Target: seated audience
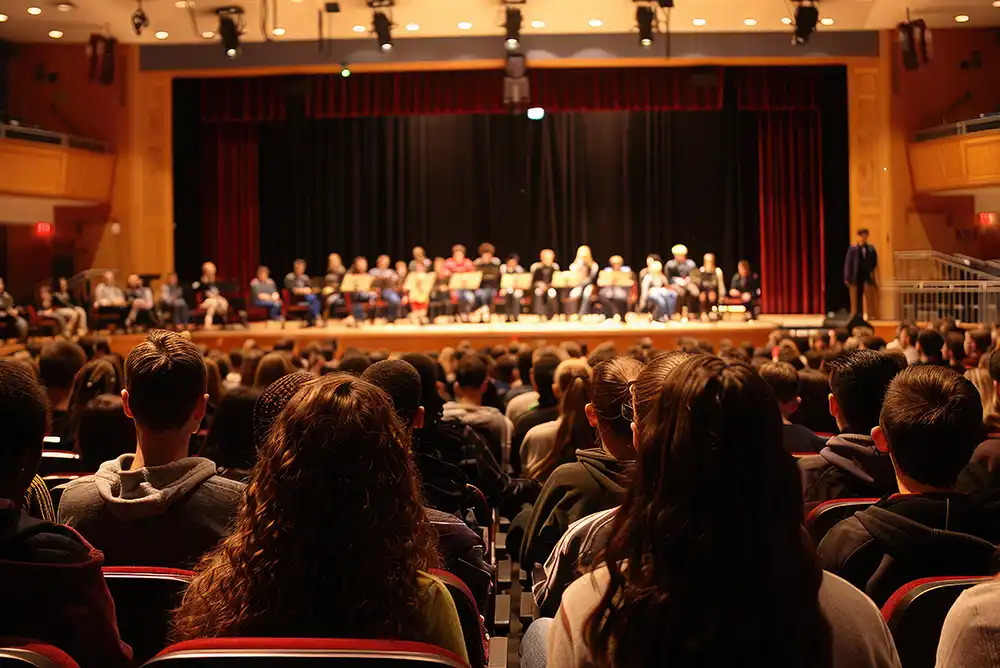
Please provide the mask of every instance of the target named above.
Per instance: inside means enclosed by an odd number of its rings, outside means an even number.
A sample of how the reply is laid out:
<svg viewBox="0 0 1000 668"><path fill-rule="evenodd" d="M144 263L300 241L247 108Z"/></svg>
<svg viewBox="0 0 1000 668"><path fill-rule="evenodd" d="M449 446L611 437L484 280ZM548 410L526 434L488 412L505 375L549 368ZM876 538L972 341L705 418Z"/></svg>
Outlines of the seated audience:
<svg viewBox="0 0 1000 668"><path fill-rule="evenodd" d="M154 310L155 304L152 291L148 286L144 286L140 277L136 274L130 274L127 279L126 295L130 308L124 324L128 329L140 321L146 324L158 325L158 319Z"/></svg>
<svg viewBox="0 0 1000 668"><path fill-rule="evenodd" d="M259 389L264 389L272 383L282 377L294 372L294 368L287 355L281 352L276 351L265 354L261 359L255 370L253 386Z"/></svg>
<svg viewBox="0 0 1000 668"><path fill-rule="evenodd" d="M945 342L941 355L951 369L959 373L963 373L966 367L964 361L966 355L965 340L966 334L954 331L948 331L945 335Z"/></svg>
<svg viewBox="0 0 1000 668"><path fill-rule="evenodd" d="M936 668L996 668L1000 659L1000 617L995 613L1000 606L1000 578L973 587L962 593L949 611L943 625L937 651Z"/></svg>
<svg viewBox="0 0 1000 668"><path fill-rule="evenodd" d="M674 368L658 398L646 398L637 384L634 398L638 460L633 482L614 518L605 564L568 587L550 630L548 664L554 666L767 666L771 667L830 666L834 668L899 667L899 659L880 613L870 600L842 579L822 572L801 528L803 510L795 464L781 446L781 414L765 383L747 366L698 355ZM732 566L733 545L753 560L751 573ZM737 494L738 502L719 503L719 490ZM523 642L546 628L536 620ZM522 666L536 665L525 655Z"/></svg>
<svg viewBox="0 0 1000 668"><path fill-rule="evenodd" d="M962 364L967 368L974 368L978 365L980 360L992 350L993 346L991 330L986 329L979 329L975 330L966 330L964 344L965 357Z"/></svg>
<svg viewBox="0 0 1000 668"><path fill-rule="evenodd" d="M72 337L78 330L78 313L73 307L61 307L53 297L52 290L48 284L39 286L35 304L35 308L38 316L52 319L56 324L57 332L68 338Z"/></svg>
<svg viewBox="0 0 1000 668"><path fill-rule="evenodd" d="M159 305L162 311L170 316L170 322L176 327L185 327L189 325L190 315L190 309L184 294L184 288L180 285L178 275L174 272L170 272L161 286L160 299Z"/></svg>
<svg viewBox="0 0 1000 668"><path fill-rule="evenodd" d="M585 447L585 443L575 452L576 461L560 465L547 479L527 521L519 562L523 568L530 569L534 563L543 563L572 523L595 512L619 505L629 484L634 467L635 452L631 428L631 398L630 387L644 366L634 359L620 357L600 364L593 372L593 400L585 406L585 416L599 437L594 447ZM578 378L573 385L583 384Z"/></svg>
<svg viewBox="0 0 1000 668"><path fill-rule="evenodd" d="M991 377L992 363L988 368L979 367L966 370L964 375L976 388L980 397L983 410L983 425L986 434L990 436L1000 436L1000 398L997 394L995 381ZM992 354L989 359L992 360Z"/></svg>
<svg viewBox="0 0 1000 668"><path fill-rule="evenodd" d="M103 551L110 565L141 565L187 568L229 534L230 524L244 491L244 485L217 475L215 463L201 457L187 457L190 435L198 430L206 409L206 369L200 349L179 334L157 329L128 354L125 371L125 388L122 393L125 413L136 423L137 445L135 454L125 454L102 465L96 475L81 478L67 484L58 509L60 521L74 527Z"/></svg>
<svg viewBox="0 0 1000 668"><path fill-rule="evenodd" d="M282 636L404 639L426 642L445 648L468 661L456 607L443 583L426 572L439 564L433 530L420 503L418 481L407 451L407 437L386 394L365 380L334 373L304 387L279 415L252 471L247 495L232 535L197 565L197 576L187 590L174 618L174 640L226 636Z"/></svg>
<svg viewBox="0 0 1000 668"><path fill-rule="evenodd" d="M807 428L799 424L794 424L789 420L799 409L801 402L799 392L801 384L798 373L792 365L784 362L764 364L759 370L760 376L769 386L777 401L782 414L783 428L783 445L788 453L818 453L825 447L826 441Z"/></svg>
<svg viewBox="0 0 1000 668"><path fill-rule="evenodd" d="M822 565L865 591L880 606L902 585L920 578L949 575L985 575L993 572L993 558L1000 540L1000 502L994 497L976 497L956 492L956 481L983 437L982 408L978 394L970 381L951 371L930 366L909 368L898 375L889 386L882 409L880 423L872 432L877 449L893 463L899 492L833 527L817 547Z"/></svg>
<svg viewBox="0 0 1000 668"><path fill-rule="evenodd" d="M199 455L214 462L217 467L218 475L245 483L256 460L256 449L254 439L254 409L262 391L256 388L239 387L223 395L219 402L211 425Z"/></svg>
<svg viewBox="0 0 1000 668"><path fill-rule="evenodd" d="M834 416L840 433L829 440L818 455L800 459L798 463L802 473L804 496L808 509L824 501L841 498L862 498L879 497L896 491L895 475L889 456L878 450L871 436L872 429L878 425L886 390L901 368L893 358L871 350L855 350L829 363L831 393L829 399L830 412Z"/></svg>
<svg viewBox="0 0 1000 668"><path fill-rule="evenodd" d="M250 286L251 298L253 305L267 310L270 320L281 320L283 313L283 301L274 280L270 276L270 271L267 266L261 265L257 269L255 278L251 280Z"/></svg>
<svg viewBox="0 0 1000 668"><path fill-rule="evenodd" d="M75 441L78 435L78 427L79 415L87 404L93 399L104 394L110 394L119 396L123 387L123 379L110 360L101 358L87 362L75 375L70 395L68 411L70 415L72 440Z"/></svg>
<svg viewBox="0 0 1000 668"><path fill-rule="evenodd" d="M524 394L528 394L532 396L520 400L529 406L538 400L537 394L533 389L530 382L530 373L533 361L533 350L524 344L515 354L515 361L517 368L517 381L513 384L504 398L504 408L505 414L513 423L518 415L511 415L513 400Z"/></svg>
<svg viewBox="0 0 1000 668"><path fill-rule="evenodd" d="M487 365L478 354L466 354L458 364L454 389L455 400L446 402L443 407L443 419L457 418L472 428L488 442L495 457L502 462L510 462L510 444L513 427L500 411L494 407L482 405L484 394L489 385Z"/></svg>
<svg viewBox="0 0 1000 668"><path fill-rule="evenodd" d="M920 361L920 355L916 345L919 335L919 330L910 324L904 322L899 324L897 328L897 335L895 339L887 345L887 349L900 351L905 355L908 365L913 365Z"/></svg>
<svg viewBox="0 0 1000 668"><path fill-rule="evenodd" d="M937 331L930 329L920 331L916 340L916 347L919 357L918 364L924 365L949 366L948 362L943 358L943 351L945 343L942 335Z"/></svg>
<svg viewBox="0 0 1000 668"><path fill-rule="evenodd" d="M39 373L49 398L52 413L51 426L51 434L58 437L61 441L53 449L73 450L73 438L72 419L69 410L75 375L86 365L86 357L83 349L75 343L57 340L44 346L39 357Z"/></svg>
<svg viewBox="0 0 1000 668"><path fill-rule="evenodd" d="M519 454L522 469L527 477L544 482L558 466L576 461L576 451L593 448L595 441L594 431L585 408L592 398L592 370L584 360L571 359L560 363L556 369L552 390L558 402L558 410L556 419L539 424L529 429L523 440ZM532 417L536 413L529 413L522 420Z"/></svg>
<svg viewBox="0 0 1000 668"><path fill-rule="evenodd" d="M369 356L358 352L347 352L337 366L337 370L356 376L360 376L372 365L372 361Z"/></svg>
<svg viewBox="0 0 1000 668"><path fill-rule="evenodd" d="M27 369L15 362L0 359L0 420L4 425L4 437L0 446L0 589L2 596L0 623L4 636L28 638L54 645L73 657L82 668L127 667L131 665L132 650L119 638L114 605L101 572L104 556L71 528L32 518L21 503L33 479L41 458L43 438L48 429L49 409L44 390Z"/></svg>
<svg viewBox="0 0 1000 668"><path fill-rule="evenodd" d="M29 329L27 320L21 314L17 307L12 295L5 290L4 278L0 278L0 323L5 323L8 328L13 328L13 332L16 338L21 342L26 341ZM10 332L7 332L8 338Z"/></svg>
<svg viewBox="0 0 1000 668"><path fill-rule="evenodd" d="M81 456L81 470L89 472L97 472L102 464L116 459L123 454L135 452L136 436L134 424L124 412L122 399L119 394L100 394L87 402L79 411L74 448Z"/></svg>
<svg viewBox="0 0 1000 668"><path fill-rule="evenodd" d="M520 464L520 453L521 445L528 431L534 426L555 420L559 417L559 400L555 393L555 373L561 362L559 357L547 353L541 355L533 362L530 374L531 384L538 396L537 402L520 416L509 416L514 424L514 433L511 444L515 470L519 470L524 467Z"/></svg>

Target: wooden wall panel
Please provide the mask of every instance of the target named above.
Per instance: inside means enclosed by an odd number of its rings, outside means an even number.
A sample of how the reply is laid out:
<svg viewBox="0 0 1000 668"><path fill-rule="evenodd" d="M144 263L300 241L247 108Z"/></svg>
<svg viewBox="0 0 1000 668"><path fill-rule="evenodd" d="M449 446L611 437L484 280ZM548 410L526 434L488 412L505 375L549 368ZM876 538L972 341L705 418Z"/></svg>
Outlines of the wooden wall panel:
<svg viewBox="0 0 1000 668"><path fill-rule="evenodd" d="M913 143L908 146L914 193L928 193L1000 186L1000 130Z"/></svg>
<svg viewBox="0 0 1000 668"><path fill-rule="evenodd" d="M97 202L107 202L110 196L116 156L16 140L0 140L0 193L63 199L72 199Z"/></svg>

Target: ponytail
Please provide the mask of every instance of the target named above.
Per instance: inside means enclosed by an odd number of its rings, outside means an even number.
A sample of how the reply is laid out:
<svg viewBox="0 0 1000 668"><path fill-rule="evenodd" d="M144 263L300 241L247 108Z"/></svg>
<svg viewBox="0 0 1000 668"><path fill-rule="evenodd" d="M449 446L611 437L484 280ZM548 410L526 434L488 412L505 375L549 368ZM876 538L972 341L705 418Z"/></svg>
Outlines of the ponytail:
<svg viewBox="0 0 1000 668"><path fill-rule="evenodd" d="M552 447L537 461L527 469L526 473L529 478L544 481L562 463L572 461L575 450L594 447L595 441L594 432L588 421L585 408L592 398L591 370L585 363L573 360L562 363L556 374L556 380L561 392L559 410L561 420Z"/></svg>

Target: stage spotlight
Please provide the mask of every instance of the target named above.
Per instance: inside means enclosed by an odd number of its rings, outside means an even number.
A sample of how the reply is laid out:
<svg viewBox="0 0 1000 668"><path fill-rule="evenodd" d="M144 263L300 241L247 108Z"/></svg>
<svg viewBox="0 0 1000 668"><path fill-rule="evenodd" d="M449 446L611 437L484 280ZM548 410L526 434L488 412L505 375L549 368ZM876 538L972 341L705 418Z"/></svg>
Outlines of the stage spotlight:
<svg viewBox="0 0 1000 668"><path fill-rule="evenodd" d="M508 51L513 51L519 48L520 44L520 36L522 21L522 15L520 10L514 7L506 7L506 13L505 28L506 32L505 47Z"/></svg>
<svg viewBox="0 0 1000 668"><path fill-rule="evenodd" d="M386 14L380 11L373 12L373 29L375 33L380 47L383 52L388 52L392 50L393 46L393 42L391 34L392 23Z"/></svg>
<svg viewBox="0 0 1000 668"><path fill-rule="evenodd" d="M347 78L351 76L351 70L350 70L348 65L344 64L341 69L340 73L343 78Z"/></svg>
<svg viewBox="0 0 1000 668"><path fill-rule="evenodd" d="M530 83L526 74L527 68L526 57L518 53L512 53L507 56L504 83L504 102L514 111L525 110L530 100Z"/></svg>
<svg viewBox="0 0 1000 668"><path fill-rule="evenodd" d="M527 116L529 120L538 121L543 119L545 115L545 110L541 107L532 107L527 110Z"/></svg>
<svg viewBox="0 0 1000 668"><path fill-rule="evenodd" d="M136 10L131 14L131 25L133 30L137 36L142 34L143 29L149 26L150 23L148 17L144 11L141 0L138 1Z"/></svg>
<svg viewBox="0 0 1000 668"><path fill-rule="evenodd" d="M792 42L793 46L798 46L806 44L815 30L819 19L819 12L813 0L799 0L795 11L794 26L794 31Z"/></svg>
<svg viewBox="0 0 1000 668"><path fill-rule="evenodd" d="M638 27L640 40L640 45L645 48L652 46L654 37L655 25L655 11L653 7L640 5L636 9L636 19Z"/></svg>
<svg viewBox="0 0 1000 668"><path fill-rule="evenodd" d="M241 29L237 22L242 19L242 9L235 7L227 7L216 10L219 17L219 22L217 33L220 36L224 51L227 57L233 59L241 53L240 38Z"/></svg>

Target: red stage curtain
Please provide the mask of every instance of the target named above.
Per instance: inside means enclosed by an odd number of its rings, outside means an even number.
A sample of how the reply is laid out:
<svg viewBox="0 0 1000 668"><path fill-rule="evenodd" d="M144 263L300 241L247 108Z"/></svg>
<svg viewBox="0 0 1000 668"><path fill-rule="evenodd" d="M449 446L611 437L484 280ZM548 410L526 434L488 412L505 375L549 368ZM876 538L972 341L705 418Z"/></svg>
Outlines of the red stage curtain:
<svg viewBox="0 0 1000 668"><path fill-rule="evenodd" d="M758 114L759 184L760 209L761 273L764 312L772 313L822 313L825 309L825 269L821 123L817 111L763 111Z"/></svg>
<svg viewBox="0 0 1000 668"><path fill-rule="evenodd" d="M237 281L241 285L254 275L259 256L258 129L256 124L248 123L206 124L203 146L206 153L203 163L202 177L206 203L203 209L202 246L206 258L217 263L219 279Z"/></svg>
<svg viewBox="0 0 1000 668"><path fill-rule="evenodd" d="M747 111L812 110L817 109L817 86L820 80L819 73L816 68L806 67L749 67L738 69L739 75L737 79L737 103L740 110Z"/></svg>

